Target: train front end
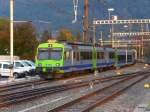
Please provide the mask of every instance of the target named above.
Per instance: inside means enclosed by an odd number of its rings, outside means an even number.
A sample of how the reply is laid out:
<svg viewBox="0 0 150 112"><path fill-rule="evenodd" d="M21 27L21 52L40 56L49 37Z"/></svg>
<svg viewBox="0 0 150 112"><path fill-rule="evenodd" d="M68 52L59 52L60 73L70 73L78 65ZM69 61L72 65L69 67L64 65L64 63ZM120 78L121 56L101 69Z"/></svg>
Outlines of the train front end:
<svg viewBox="0 0 150 112"><path fill-rule="evenodd" d="M48 79L56 77L63 74L63 70L59 69L63 66L64 60L63 62L64 52L64 45L55 41L48 41L47 43L43 43L39 45L37 49L37 53L35 58L36 62L36 72L43 78Z"/></svg>

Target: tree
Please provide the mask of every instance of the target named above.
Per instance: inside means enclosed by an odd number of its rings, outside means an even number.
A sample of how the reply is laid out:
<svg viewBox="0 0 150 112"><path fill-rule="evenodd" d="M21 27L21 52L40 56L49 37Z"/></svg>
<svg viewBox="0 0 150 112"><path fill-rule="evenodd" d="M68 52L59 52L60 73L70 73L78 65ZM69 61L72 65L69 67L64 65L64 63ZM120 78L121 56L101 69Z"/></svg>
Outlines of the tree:
<svg viewBox="0 0 150 112"><path fill-rule="evenodd" d="M10 45L8 44L10 44L10 40L9 39L10 35L8 34L10 34L9 25L9 21L4 19L0 18L0 55L4 55L8 54L10 49Z"/></svg>
<svg viewBox="0 0 150 112"><path fill-rule="evenodd" d="M14 25L14 55L20 56L22 60L23 59L34 59L35 51L37 47L38 42L36 38L36 33L35 28L31 25L33 24L27 23L18 23ZM3 19L0 18L0 55L9 55L10 53L10 35L9 20Z"/></svg>
<svg viewBox="0 0 150 112"><path fill-rule="evenodd" d="M66 28L62 28L61 30L60 28L59 34L57 38L57 40L60 40L72 42L74 41L74 38L70 30Z"/></svg>
<svg viewBox="0 0 150 112"><path fill-rule="evenodd" d="M79 31L76 35L76 40L77 42L81 42L82 40L80 32Z"/></svg>
<svg viewBox="0 0 150 112"><path fill-rule="evenodd" d="M35 29L32 25L31 23L18 23L20 24L16 24L14 27L14 54L19 56L24 59L34 59L35 53L37 46L38 42L36 38L36 34Z"/></svg>
<svg viewBox="0 0 150 112"><path fill-rule="evenodd" d="M43 31L42 36L40 41L41 43L46 42L48 41L46 40L52 39L51 31L50 33L48 30L44 30L44 33Z"/></svg>

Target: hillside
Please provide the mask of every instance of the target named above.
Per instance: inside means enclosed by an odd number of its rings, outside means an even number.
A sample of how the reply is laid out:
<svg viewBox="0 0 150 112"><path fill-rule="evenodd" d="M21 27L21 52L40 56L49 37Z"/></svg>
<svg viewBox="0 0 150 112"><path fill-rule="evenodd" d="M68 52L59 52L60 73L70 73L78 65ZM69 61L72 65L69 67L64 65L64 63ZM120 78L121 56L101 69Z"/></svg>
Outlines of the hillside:
<svg viewBox="0 0 150 112"><path fill-rule="evenodd" d="M78 15L78 22L74 24L71 23L74 17L73 12L73 5L72 0L15 0L15 19L18 20L27 20L34 21L37 26L43 26L52 30L57 30L61 27L66 27L70 28L75 32L80 30L81 32L82 26L83 6L83 0L79 0ZM112 14L118 15L120 19L139 18L150 18L149 14L150 10L149 6L150 4L150 0L89 0L89 4L90 22L92 17L95 17L101 19L107 19L108 17L108 13L107 8L111 7L115 8L115 10ZM0 16L7 17L9 16L9 0L0 0ZM50 24L46 24L37 22L37 20L42 20L52 22Z"/></svg>

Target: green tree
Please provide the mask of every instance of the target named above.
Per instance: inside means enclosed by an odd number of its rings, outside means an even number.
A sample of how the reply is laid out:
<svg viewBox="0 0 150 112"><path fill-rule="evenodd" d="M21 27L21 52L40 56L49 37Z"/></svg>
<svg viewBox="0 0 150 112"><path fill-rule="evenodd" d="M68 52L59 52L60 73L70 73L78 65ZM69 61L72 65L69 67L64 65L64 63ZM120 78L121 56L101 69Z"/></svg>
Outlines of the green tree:
<svg viewBox="0 0 150 112"><path fill-rule="evenodd" d="M35 52L38 42L36 38L36 33L35 28L31 25L33 24L27 23L18 23L14 25L14 55L20 56L23 59L34 59ZM10 53L10 35L9 20L4 19L0 18L0 55L9 55Z"/></svg>
<svg viewBox="0 0 150 112"><path fill-rule="evenodd" d="M14 27L14 54L19 56L23 59L34 59L36 49L38 42L36 38L36 33L35 29L32 25L31 23L18 23L20 24L16 24Z"/></svg>
<svg viewBox="0 0 150 112"><path fill-rule="evenodd" d="M8 34L10 34L9 31L10 33L9 26L9 21L4 19L0 18L0 55L7 55L8 54L10 49L10 44L9 46L10 42L10 38L9 40L10 35Z"/></svg>
<svg viewBox="0 0 150 112"><path fill-rule="evenodd" d="M80 32L79 31L76 35L76 40L77 42L81 42L82 40Z"/></svg>
<svg viewBox="0 0 150 112"><path fill-rule="evenodd" d="M57 40L60 40L72 42L74 41L74 38L70 30L66 28L62 28L61 30L60 28L59 34L57 38Z"/></svg>

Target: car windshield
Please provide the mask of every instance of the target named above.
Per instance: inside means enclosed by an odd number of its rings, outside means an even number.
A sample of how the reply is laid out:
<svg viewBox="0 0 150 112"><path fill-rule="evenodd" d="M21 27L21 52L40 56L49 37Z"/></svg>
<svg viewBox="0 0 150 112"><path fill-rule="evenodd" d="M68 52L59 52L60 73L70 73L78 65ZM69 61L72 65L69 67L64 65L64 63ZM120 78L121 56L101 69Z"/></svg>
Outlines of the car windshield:
<svg viewBox="0 0 150 112"><path fill-rule="evenodd" d="M26 67L30 66L29 65L23 61L24 62L20 62Z"/></svg>
<svg viewBox="0 0 150 112"><path fill-rule="evenodd" d="M38 52L38 59L41 60L60 60L62 55L61 56L62 52L62 49L60 48L50 48L48 49L39 49Z"/></svg>
<svg viewBox="0 0 150 112"><path fill-rule="evenodd" d="M27 61L31 66L35 66L35 63L31 61Z"/></svg>
<svg viewBox="0 0 150 112"><path fill-rule="evenodd" d="M29 66L33 66L31 64L25 61L24 63Z"/></svg>

